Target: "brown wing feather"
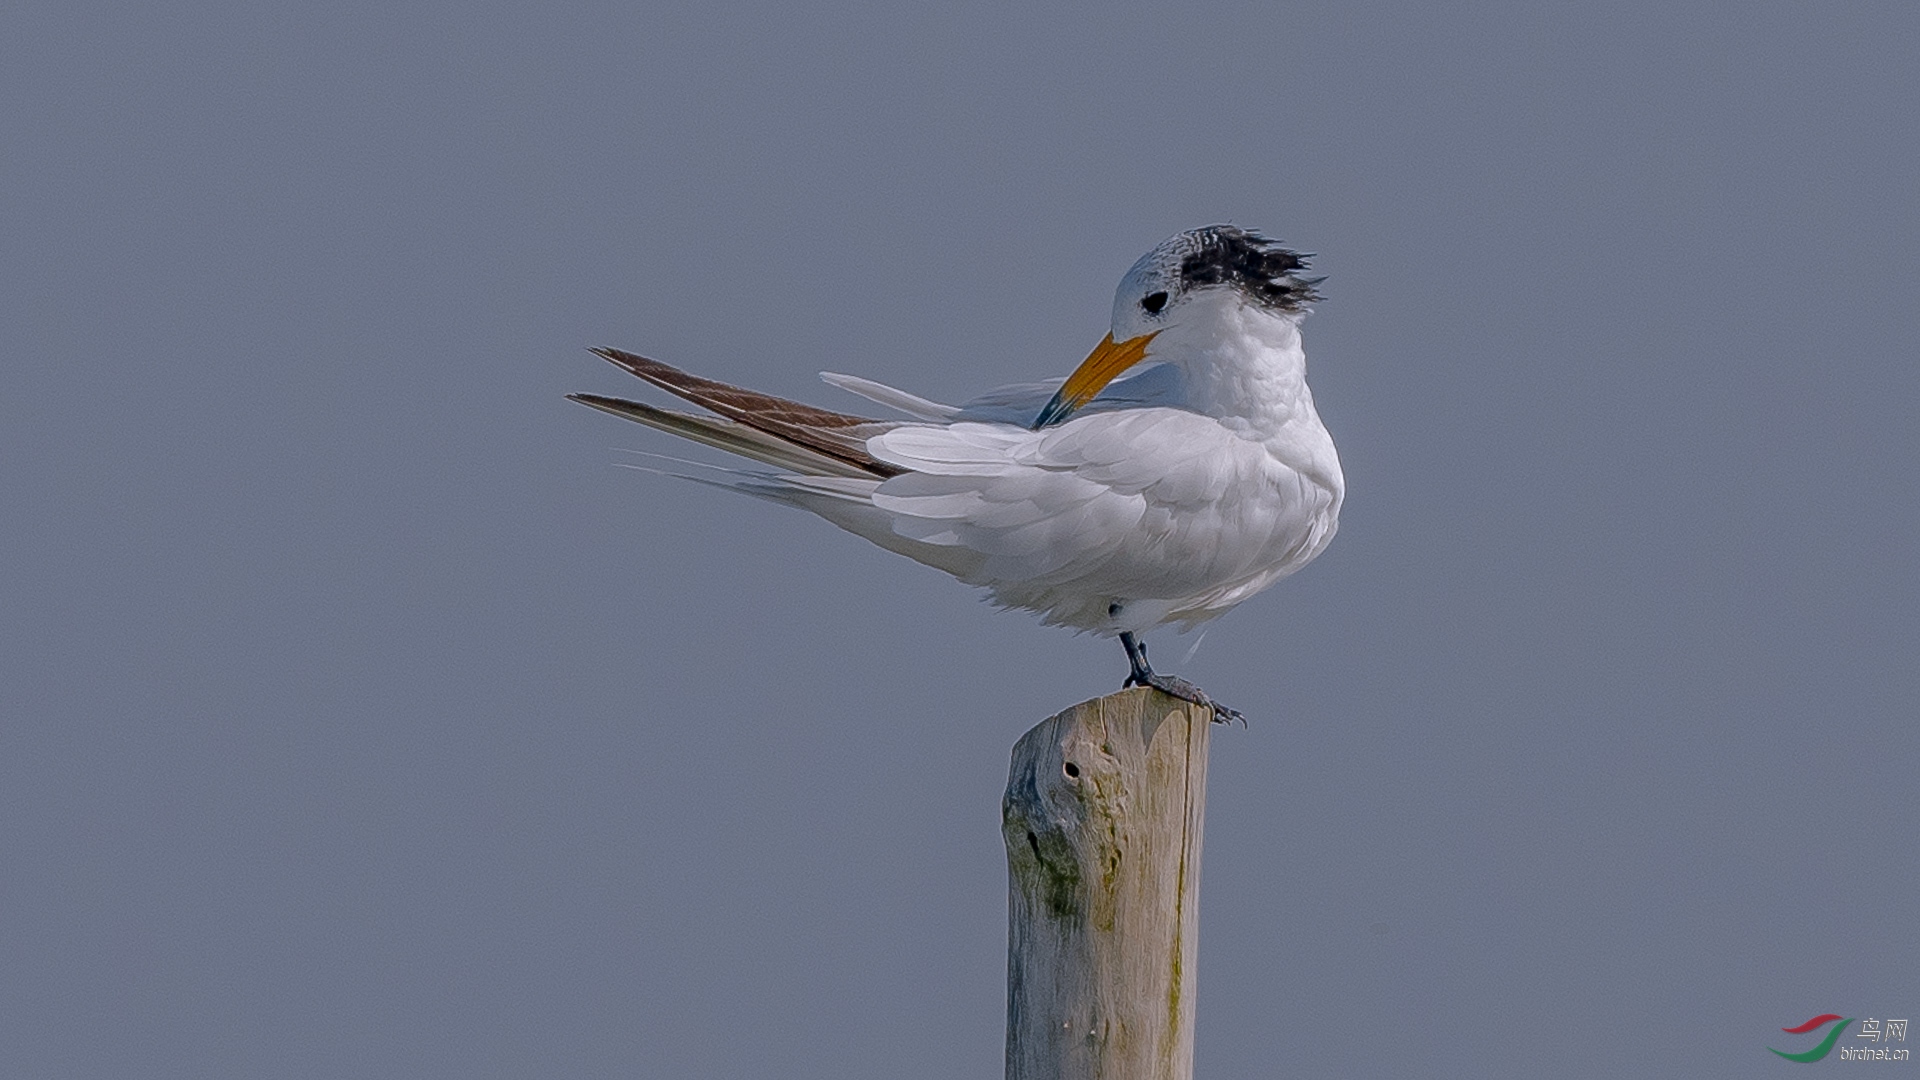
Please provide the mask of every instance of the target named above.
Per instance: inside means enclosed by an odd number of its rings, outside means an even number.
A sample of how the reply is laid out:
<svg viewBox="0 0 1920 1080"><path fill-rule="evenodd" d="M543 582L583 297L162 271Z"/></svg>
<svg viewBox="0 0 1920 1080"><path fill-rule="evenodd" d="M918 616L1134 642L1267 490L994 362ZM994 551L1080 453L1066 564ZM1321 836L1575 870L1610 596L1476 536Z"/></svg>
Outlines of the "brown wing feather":
<svg viewBox="0 0 1920 1080"><path fill-rule="evenodd" d="M880 477L899 475L906 470L874 458L865 450L865 438L896 425L889 422L835 412L694 375L664 363L612 348L596 348L591 351L638 377L717 414L811 450L851 464Z"/></svg>

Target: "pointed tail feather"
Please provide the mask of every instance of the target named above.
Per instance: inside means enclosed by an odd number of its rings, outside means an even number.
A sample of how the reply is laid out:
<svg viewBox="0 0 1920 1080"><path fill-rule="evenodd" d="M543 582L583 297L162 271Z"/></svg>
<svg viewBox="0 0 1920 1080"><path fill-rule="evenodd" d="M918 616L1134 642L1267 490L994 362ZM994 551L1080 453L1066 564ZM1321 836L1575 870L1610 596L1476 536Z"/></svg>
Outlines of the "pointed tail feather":
<svg viewBox="0 0 1920 1080"><path fill-rule="evenodd" d="M884 477L901 474L904 470L875 458L866 451L866 438L892 427L895 423L834 412L693 375L663 363L612 348L597 348L592 351L636 376L726 418L815 453L840 460L868 474Z"/></svg>
<svg viewBox="0 0 1920 1080"><path fill-rule="evenodd" d="M872 478L872 472L839 458L820 453L755 428L720 417L710 417L664 409L642 403L591 394L571 394L569 399L607 413L770 465L807 475L823 475Z"/></svg>

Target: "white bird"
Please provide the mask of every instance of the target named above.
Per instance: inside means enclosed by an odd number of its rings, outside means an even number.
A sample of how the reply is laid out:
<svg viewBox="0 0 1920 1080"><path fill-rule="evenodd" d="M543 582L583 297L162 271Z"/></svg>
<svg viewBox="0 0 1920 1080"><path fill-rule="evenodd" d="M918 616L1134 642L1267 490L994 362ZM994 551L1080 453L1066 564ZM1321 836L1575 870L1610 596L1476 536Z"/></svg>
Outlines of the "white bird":
<svg viewBox="0 0 1920 1080"><path fill-rule="evenodd" d="M807 510L869 541L987 590L992 603L1037 612L1046 623L1120 638L1131 665L1125 685L1148 685L1213 710L1215 720L1243 719L1184 680L1153 673L1138 635L1162 624L1195 625L1216 617L1312 561L1334 536L1345 487L1334 444L1317 414L1306 380L1300 325L1322 279L1305 277L1306 258L1253 231L1218 225L1179 233L1140 258L1118 285L1109 334L1067 379L995 389L961 406L945 405L860 378L823 372L825 381L912 418L879 420L833 412L698 377L631 353L597 348L598 355L715 415L691 414L593 394L570 395L583 404L758 461L773 470L720 469L704 482Z"/></svg>

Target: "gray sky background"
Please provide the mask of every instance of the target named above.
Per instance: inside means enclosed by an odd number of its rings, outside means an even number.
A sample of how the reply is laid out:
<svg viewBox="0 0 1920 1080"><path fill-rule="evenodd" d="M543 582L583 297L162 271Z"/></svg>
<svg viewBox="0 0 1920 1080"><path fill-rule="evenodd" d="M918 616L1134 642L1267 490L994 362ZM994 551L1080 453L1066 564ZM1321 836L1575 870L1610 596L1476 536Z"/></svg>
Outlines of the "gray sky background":
<svg viewBox="0 0 1920 1080"><path fill-rule="evenodd" d="M1177 229L1231 219L1316 251L1328 298L1306 326L1312 381L1350 480L1341 536L1315 565L1216 624L1183 672L1255 718L1215 737L1203 888L1199 1076L1756 1076L1798 1069L1764 1051L1814 1013L1901 1018L1919 1010L1920 666L1920 373L1913 331L1920 284L1920 9L1911 4L1088 5L92 4L21 0L0 17L0 868L0 1072L17 1077L988 1077L1001 1070L1005 910L997 805L1013 740L1049 713L1119 686L1120 648L987 609L964 587L796 513L612 466L670 440L564 402L566 391L643 392L583 348L614 344L747 385L849 408L814 372L849 370L943 398L1069 370L1104 332L1115 282L1138 255Z"/></svg>

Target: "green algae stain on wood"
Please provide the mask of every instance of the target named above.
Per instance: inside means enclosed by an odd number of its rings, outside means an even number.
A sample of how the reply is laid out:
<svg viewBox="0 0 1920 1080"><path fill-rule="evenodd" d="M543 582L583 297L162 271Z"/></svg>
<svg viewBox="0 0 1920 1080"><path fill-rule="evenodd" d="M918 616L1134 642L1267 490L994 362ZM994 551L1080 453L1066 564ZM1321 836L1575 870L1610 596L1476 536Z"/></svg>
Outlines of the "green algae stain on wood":
<svg viewBox="0 0 1920 1080"><path fill-rule="evenodd" d="M1083 881L1079 863L1065 834L1057 831L1047 831L1044 841L1036 831L1029 829L1026 835L1037 866L1036 874L1046 911L1056 919L1078 919L1085 910L1081 895Z"/></svg>

